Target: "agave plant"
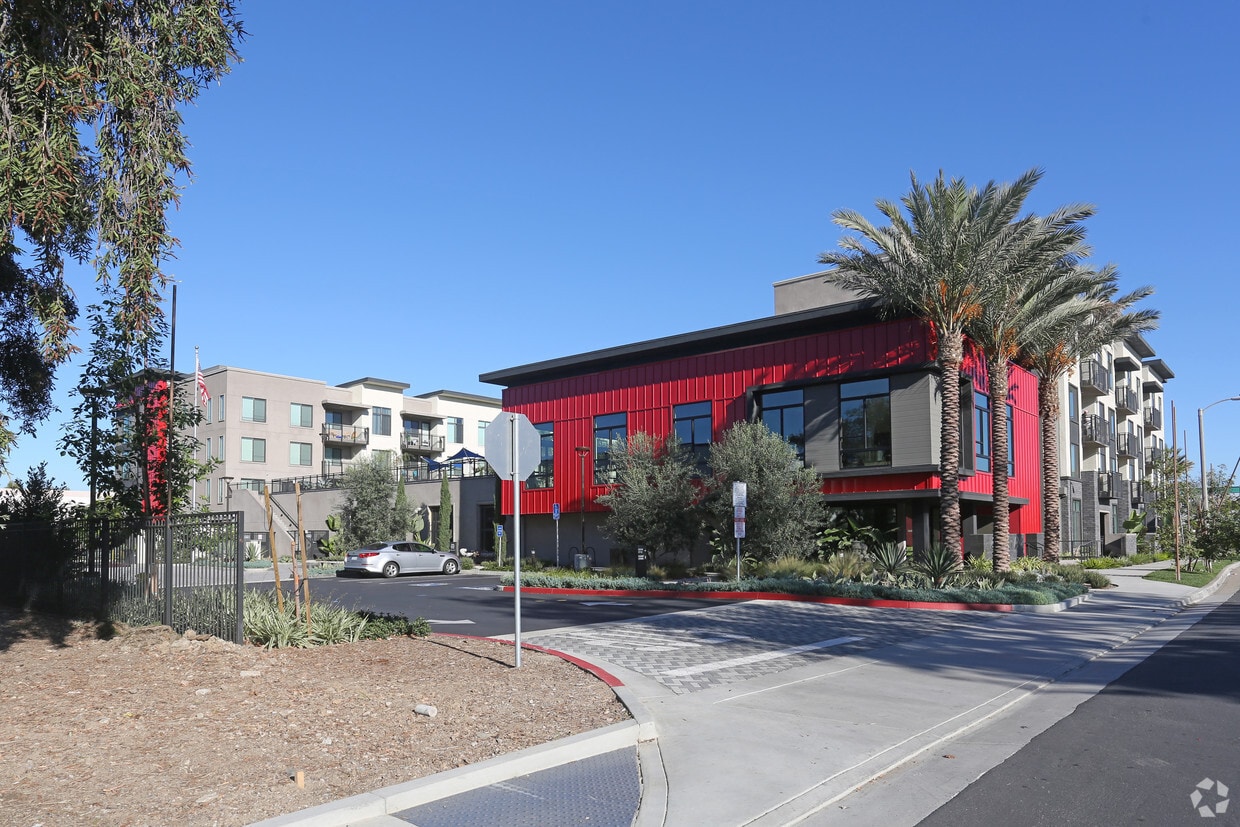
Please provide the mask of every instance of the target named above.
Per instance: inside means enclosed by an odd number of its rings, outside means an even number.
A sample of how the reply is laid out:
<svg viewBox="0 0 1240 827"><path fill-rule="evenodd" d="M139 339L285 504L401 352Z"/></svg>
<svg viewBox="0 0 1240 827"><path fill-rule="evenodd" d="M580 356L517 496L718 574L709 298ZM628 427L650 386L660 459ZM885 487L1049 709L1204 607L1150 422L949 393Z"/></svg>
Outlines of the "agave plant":
<svg viewBox="0 0 1240 827"><path fill-rule="evenodd" d="M883 543L872 548L869 552L874 570L885 579L894 581L902 574L910 569L911 565L905 544L901 543Z"/></svg>
<svg viewBox="0 0 1240 827"><path fill-rule="evenodd" d="M934 588L943 588L954 580L961 571L961 564L959 556L949 547L936 544L918 555L914 568L928 578Z"/></svg>

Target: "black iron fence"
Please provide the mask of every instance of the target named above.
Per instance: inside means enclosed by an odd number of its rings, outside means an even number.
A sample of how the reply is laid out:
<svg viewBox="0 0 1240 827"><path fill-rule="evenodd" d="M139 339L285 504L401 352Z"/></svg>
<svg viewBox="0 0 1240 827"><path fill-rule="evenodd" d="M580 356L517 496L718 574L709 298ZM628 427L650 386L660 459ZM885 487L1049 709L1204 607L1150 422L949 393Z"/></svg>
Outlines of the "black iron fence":
<svg viewBox="0 0 1240 827"><path fill-rule="evenodd" d="M163 520L131 521L85 519L58 524L11 524L0 526L0 565L5 573L0 579L0 602L72 616L89 616L136 626L165 624L182 634L189 629L239 643L243 640L244 554L242 550L243 520L239 512L174 516L170 522Z"/></svg>

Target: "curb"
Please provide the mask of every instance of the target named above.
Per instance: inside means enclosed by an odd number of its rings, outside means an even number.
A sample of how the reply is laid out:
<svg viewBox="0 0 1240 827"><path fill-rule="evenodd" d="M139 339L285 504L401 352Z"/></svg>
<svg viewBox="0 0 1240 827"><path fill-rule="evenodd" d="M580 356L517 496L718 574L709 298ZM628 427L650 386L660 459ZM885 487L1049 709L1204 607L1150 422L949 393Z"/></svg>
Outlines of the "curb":
<svg viewBox="0 0 1240 827"><path fill-rule="evenodd" d="M1059 612L1077 605L1089 598L1090 592L1052 604L1003 604L915 601L875 598L858 598L792 594L777 592L705 591L594 589L578 589L522 586L522 593L589 595L608 597L647 597L671 599L751 600L800 602L873 608L913 609L947 611L974 611L1004 613L1048 613ZM498 591L513 592L514 586L499 586Z"/></svg>

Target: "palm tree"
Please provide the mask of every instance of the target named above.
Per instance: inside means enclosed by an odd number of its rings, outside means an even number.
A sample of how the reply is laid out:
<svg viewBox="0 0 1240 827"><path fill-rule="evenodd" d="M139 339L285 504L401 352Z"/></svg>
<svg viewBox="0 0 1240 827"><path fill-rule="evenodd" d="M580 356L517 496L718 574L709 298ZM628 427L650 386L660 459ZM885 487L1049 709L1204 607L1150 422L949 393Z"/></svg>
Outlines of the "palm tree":
<svg viewBox="0 0 1240 827"><path fill-rule="evenodd" d="M821 253L819 262L836 267L826 278L839 286L879 300L896 312L908 313L928 322L937 338L936 361L940 369L942 401L940 475L941 543L960 554L961 520L959 496L960 430L960 371L963 361L963 342L967 327L979 318L988 299L986 275L1006 260L1015 230L1012 224L1042 172L1031 169L1011 184L988 183L982 190L970 187L961 179L945 180L942 173L926 187L912 174L910 192L901 199L908 216L907 221L898 204L884 199L876 202L876 207L891 223L881 229L853 210L837 210L832 216L836 224L854 233L839 240L841 250Z"/></svg>
<svg viewBox="0 0 1240 827"><path fill-rule="evenodd" d="M1011 447L1008 442L1008 422L1009 364L1018 356L1020 333L1055 320L1062 309L1090 285L1079 274L1077 263L1091 251L1085 246L1083 221L1094 214L1093 206L1076 205L1062 208L1048 217L1029 216L1015 223L1006 240L1005 253L986 276L988 300L966 330L970 338L982 349L987 367L990 416L993 517L993 560L995 571L1007 570L1010 564L1009 541L1010 510L1008 470Z"/></svg>
<svg viewBox="0 0 1240 827"><path fill-rule="evenodd" d="M1153 293L1152 287L1142 287L1118 298L1117 271L1111 264L1099 269L1078 266L1069 268L1089 285L1074 299L1060 306L1054 315L1022 330L1019 337L1019 361L1040 373L1038 394L1041 429L1044 560L1058 561L1061 527L1059 492L1059 449L1058 445L1059 379L1073 369L1081 358L1110 343L1157 327L1159 310L1132 310L1135 304Z"/></svg>

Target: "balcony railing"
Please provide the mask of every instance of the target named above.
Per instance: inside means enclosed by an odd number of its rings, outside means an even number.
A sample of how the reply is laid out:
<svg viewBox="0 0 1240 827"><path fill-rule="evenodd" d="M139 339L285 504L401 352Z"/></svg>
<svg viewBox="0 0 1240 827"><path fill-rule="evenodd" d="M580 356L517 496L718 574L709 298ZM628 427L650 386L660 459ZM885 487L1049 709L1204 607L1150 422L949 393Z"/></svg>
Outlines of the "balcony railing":
<svg viewBox="0 0 1240 827"><path fill-rule="evenodd" d="M1143 412L1143 416L1145 427L1147 431L1158 430L1162 430L1163 418L1163 413L1161 409L1151 406L1146 406Z"/></svg>
<svg viewBox="0 0 1240 827"><path fill-rule="evenodd" d="M1106 446L1112 443L1113 437L1109 421L1095 414L1082 414L1081 421L1081 431L1083 443L1099 446Z"/></svg>
<svg viewBox="0 0 1240 827"><path fill-rule="evenodd" d="M1083 393L1102 394L1110 392L1112 387L1111 373L1095 360L1083 360L1081 364L1081 376L1080 383Z"/></svg>
<svg viewBox="0 0 1240 827"><path fill-rule="evenodd" d="M366 445L369 441L370 429L365 427L327 423L323 423L321 433L323 442L335 445Z"/></svg>
<svg viewBox="0 0 1240 827"><path fill-rule="evenodd" d="M1118 435L1117 442L1117 452L1120 457L1137 458L1142 456L1142 451L1141 438L1137 434L1131 433L1123 433Z"/></svg>
<svg viewBox="0 0 1240 827"><path fill-rule="evenodd" d="M1162 462L1165 454L1165 449L1163 448L1152 447L1147 449L1146 458L1147 465L1152 466L1156 466Z"/></svg>
<svg viewBox="0 0 1240 827"><path fill-rule="evenodd" d="M402 451L414 453L439 453L444 451L445 445L445 437L439 436L408 432L403 432L401 436L401 447Z"/></svg>
<svg viewBox="0 0 1240 827"><path fill-rule="evenodd" d="M1098 496L1099 500L1113 500L1118 496L1119 486L1119 474L1112 472L1100 472L1097 477Z"/></svg>
<svg viewBox="0 0 1240 827"><path fill-rule="evenodd" d="M1137 393L1130 388L1126 387L1118 387L1115 391L1116 410L1122 411L1128 414L1136 414L1141 412L1140 398Z"/></svg>

